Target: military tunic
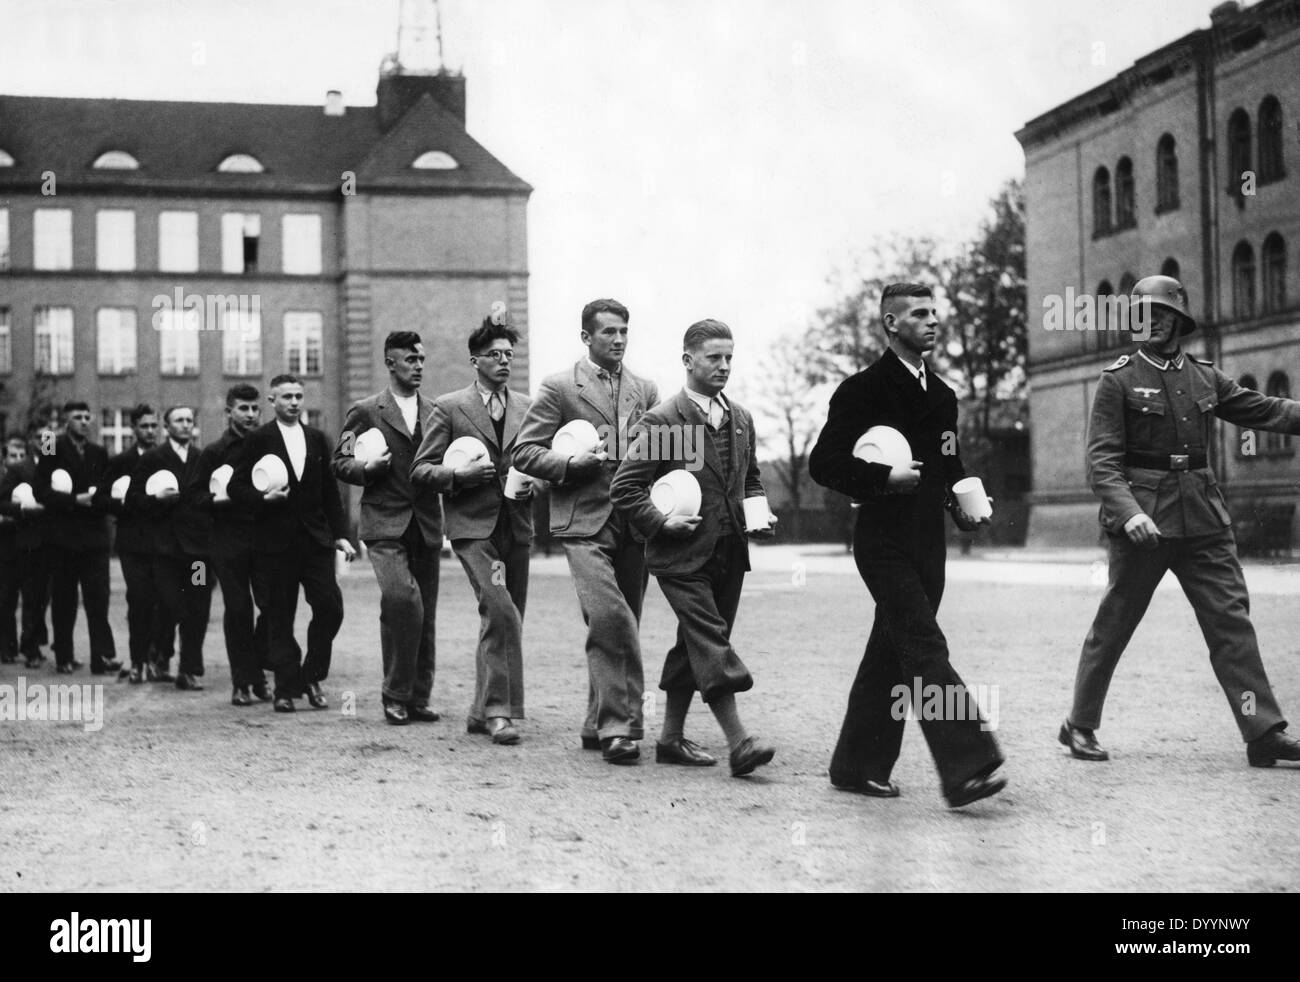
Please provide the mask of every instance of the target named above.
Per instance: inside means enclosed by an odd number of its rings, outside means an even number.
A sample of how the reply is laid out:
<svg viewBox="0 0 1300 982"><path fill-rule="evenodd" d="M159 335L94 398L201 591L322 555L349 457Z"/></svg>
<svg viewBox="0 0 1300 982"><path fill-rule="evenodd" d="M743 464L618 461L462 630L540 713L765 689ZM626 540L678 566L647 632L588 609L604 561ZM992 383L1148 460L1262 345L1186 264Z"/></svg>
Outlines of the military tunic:
<svg viewBox="0 0 1300 982"><path fill-rule="evenodd" d="M1267 396L1242 387L1207 362L1181 353L1169 360L1144 349L1119 359L1102 373L1092 407L1088 452L1091 488L1101 500L1100 523L1108 535L1109 583L1080 656L1070 723L1089 730L1099 726L1106 693L1116 665L1166 571L1173 571L1191 602L1210 651L1211 662L1245 740L1252 740L1284 721L1268 682L1249 615L1249 600L1230 527L1229 512L1208 460L1214 416L1244 427L1300 434L1300 402ZM1125 525L1138 514L1147 514L1161 534L1154 548L1138 546L1124 532Z"/></svg>

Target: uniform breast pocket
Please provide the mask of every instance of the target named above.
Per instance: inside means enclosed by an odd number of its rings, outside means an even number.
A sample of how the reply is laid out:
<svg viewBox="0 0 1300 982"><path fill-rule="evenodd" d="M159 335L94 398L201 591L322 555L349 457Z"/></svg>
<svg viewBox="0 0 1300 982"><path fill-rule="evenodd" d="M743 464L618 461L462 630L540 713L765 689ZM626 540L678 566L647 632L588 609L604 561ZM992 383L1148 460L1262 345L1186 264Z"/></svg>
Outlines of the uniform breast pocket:
<svg viewBox="0 0 1300 982"><path fill-rule="evenodd" d="M1131 491L1141 511L1149 516L1154 516L1156 509L1156 503L1159 490L1160 477L1134 477L1129 482Z"/></svg>
<svg viewBox="0 0 1300 982"><path fill-rule="evenodd" d="M1211 394L1198 399L1196 402L1198 409L1203 413L1212 413L1217 406L1217 396Z"/></svg>
<svg viewBox="0 0 1300 982"><path fill-rule="evenodd" d="M1126 421L1128 432L1136 438L1130 445L1139 447L1159 433L1163 432L1167 408L1163 400L1134 398L1126 403Z"/></svg>

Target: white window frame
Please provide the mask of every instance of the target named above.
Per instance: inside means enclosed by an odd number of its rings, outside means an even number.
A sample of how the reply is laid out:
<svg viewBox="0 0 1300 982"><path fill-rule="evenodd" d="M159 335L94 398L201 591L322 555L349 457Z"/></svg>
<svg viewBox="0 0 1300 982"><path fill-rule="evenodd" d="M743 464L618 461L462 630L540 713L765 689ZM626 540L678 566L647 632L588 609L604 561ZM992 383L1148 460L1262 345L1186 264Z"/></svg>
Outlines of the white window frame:
<svg viewBox="0 0 1300 982"><path fill-rule="evenodd" d="M260 213L224 213L222 217L222 273L243 274L247 272L244 257L244 238L249 237L259 238L259 267L261 263L261 228Z"/></svg>
<svg viewBox="0 0 1300 982"><path fill-rule="evenodd" d="M12 313L10 308L6 306L0 306L0 374L8 374L12 372Z"/></svg>
<svg viewBox="0 0 1300 982"><path fill-rule="evenodd" d="M322 251L322 217L316 213L290 213L282 216L282 272L292 275L319 275L323 272Z"/></svg>
<svg viewBox="0 0 1300 982"><path fill-rule="evenodd" d="M67 208L36 208L33 212L33 268L39 270L70 270L72 266L72 210Z"/></svg>
<svg viewBox="0 0 1300 982"><path fill-rule="evenodd" d="M238 308L225 308L222 313L223 374L230 376L260 376L262 372L262 329L260 311L242 310Z"/></svg>
<svg viewBox="0 0 1300 982"><path fill-rule="evenodd" d="M197 211L163 211L159 213L158 270L166 272L195 272L199 271L198 216Z"/></svg>
<svg viewBox="0 0 1300 982"><path fill-rule="evenodd" d="M323 374L324 332L323 315L318 311L286 311L283 320L285 371L303 377L314 377ZM311 342L314 336L316 351L316 368L310 368Z"/></svg>
<svg viewBox="0 0 1300 982"><path fill-rule="evenodd" d="M200 373L200 334L201 316L199 310L192 308L157 310L159 341L159 371L163 377L197 377Z"/></svg>
<svg viewBox="0 0 1300 982"><path fill-rule="evenodd" d="M130 209L99 209L96 214L96 269L103 271L133 271L136 267L135 211Z"/></svg>
<svg viewBox="0 0 1300 982"><path fill-rule="evenodd" d="M72 375L75 367L74 356L74 340L75 324L73 307L46 305L34 308L33 322L35 367L38 372L58 376ZM42 349L43 343L48 356L42 365ZM56 313L63 316L53 319Z"/></svg>
<svg viewBox="0 0 1300 982"><path fill-rule="evenodd" d="M97 373L102 376L118 376L134 374L137 370L137 318L135 309L126 307L101 307L96 312L97 352Z"/></svg>
<svg viewBox="0 0 1300 982"><path fill-rule="evenodd" d="M133 442L134 431L130 425L131 408L108 409L101 409L100 442L111 455L119 454L129 447Z"/></svg>

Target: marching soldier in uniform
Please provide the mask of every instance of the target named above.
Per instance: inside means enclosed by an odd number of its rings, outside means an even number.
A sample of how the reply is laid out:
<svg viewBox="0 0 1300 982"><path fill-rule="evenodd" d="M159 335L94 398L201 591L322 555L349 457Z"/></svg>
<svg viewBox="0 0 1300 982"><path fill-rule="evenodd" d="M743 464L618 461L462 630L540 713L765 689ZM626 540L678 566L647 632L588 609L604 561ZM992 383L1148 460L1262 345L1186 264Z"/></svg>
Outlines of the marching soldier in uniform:
<svg viewBox="0 0 1300 982"><path fill-rule="evenodd" d="M1092 408L1089 445L1091 487L1101 500L1100 520L1108 539L1109 583L1096 617L1084 643L1076 676L1073 707L1058 736L1076 758L1098 761L1109 759L1095 737L1112 673L1166 571L1172 570L1192 604L1210 652L1210 661L1245 741L1250 765L1267 768L1279 760L1300 761L1300 741L1285 732L1286 724L1269 685L1249 615L1249 600L1225 503L1207 459L1215 416L1238 426L1300 434L1300 402L1266 396L1240 386L1206 361L1182 353L1178 340L1195 330L1185 290L1176 279L1155 275L1138 281L1131 294L1130 315L1150 333L1134 355L1121 357L1102 373Z"/></svg>

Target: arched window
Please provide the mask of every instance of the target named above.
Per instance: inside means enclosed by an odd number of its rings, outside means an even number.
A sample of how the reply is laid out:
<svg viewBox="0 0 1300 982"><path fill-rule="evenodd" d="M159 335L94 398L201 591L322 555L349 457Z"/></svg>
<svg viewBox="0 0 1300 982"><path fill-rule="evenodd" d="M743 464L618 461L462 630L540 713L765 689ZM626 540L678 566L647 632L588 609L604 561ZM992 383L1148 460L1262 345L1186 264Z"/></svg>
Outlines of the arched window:
<svg viewBox="0 0 1300 982"><path fill-rule="evenodd" d="M1162 264L1160 274L1171 277L1175 279L1181 279L1179 262L1172 257L1168 257Z"/></svg>
<svg viewBox="0 0 1300 982"><path fill-rule="evenodd" d="M1253 374L1247 373L1242 375L1237 383L1244 388L1258 391L1258 384L1257 380Z"/></svg>
<svg viewBox="0 0 1300 982"><path fill-rule="evenodd" d="M1283 153L1283 118L1280 103L1275 96L1267 96L1260 105L1258 121L1258 154L1259 160L1258 181L1262 184L1278 180L1285 176Z"/></svg>
<svg viewBox="0 0 1300 982"><path fill-rule="evenodd" d="M1274 232L1266 237L1262 245L1261 256L1263 313L1273 313L1286 309L1286 244L1280 233Z"/></svg>
<svg viewBox="0 0 1300 982"><path fill-rule="evenodd" d="M434 150L422 153L412 162L411 167L415 169L422 169L445 170L457 169L459 165L455 158L443 151Z"/></svg>
<svg viewBox="0 0 1300 982"><path fill-rule="evenodd" d="M1136 215L1135 192L1132 160L1128 157L1124 157L1117 163L1115 197L1116 221L1115 225L1118 230L1136 227Z"/></svg>
<svg viewBox="0 0 1300 982"><path fill-rule="evenodd" d="M1165 133L1158 142L1156 155L1157 213L1178 209L1180 204L1179 193L1178 161L1175 140L1171 134Z"/></svg>
<svg viewBox="0 0 1300 982"><path fill-rule="evenodd" d="M1097 311L1095 324L1097 335L1096 345L1099 351L1120 345L1115 319L1112 315L1115 292L1110 280L1103 280L1097 285L1095 297Z"/></svg>
<svg viewBox="0 0 1300 982"><path fill-rule="evenodd" d="M265 169L258 159L248 154L238 153L229 155L221 161L216 170L225 173L262 173Z"/></svg>
<svg viewBox="0 0 1300 982"><path fill-rule="evenodd" d="M1109 171L1104 167L1099 167L1093 177L1093 206L1094 238L1109 234L1112 230L1111 217L1111 192Z"/></svg>
<svg viewBox="0 0 1300 982"><path fill-rule="evenodd" d="M115 150L103 153L93 162L92 167L96 169L135 170L139 168L139 163L132 155L124 151Z"/></svg>
<svg viewBox="0 0 1300 982"><path fill-rule="evenodd" d="M1275 371L1269 377L1265 392L1269 396L1287 399L1291 399L1289 383L1289 379L1285 372ZM1265 432L1265 449L1277 451L1289 450L1291 446L1291 439L1288 434L1269 431Z"/></svg>
<svg viewBox="0 0 1300 982"><path fill-rule="evenodd" d="M1252 247L1246 241L1240 241L1232 253L1233 315L1235 319L1249 319L1255 315L1255 259Z"/></svg>
<svg viewBox="0 0 1300 982"><path fill-rule="evenodd" d="M1229 116L1228 129L1228 150L1229 154L1228 171L1228 189L1230 194L1240 196L1244 173L1251 170L1252 143L1250 118L1245 110L1238 108Z"/></svg>

